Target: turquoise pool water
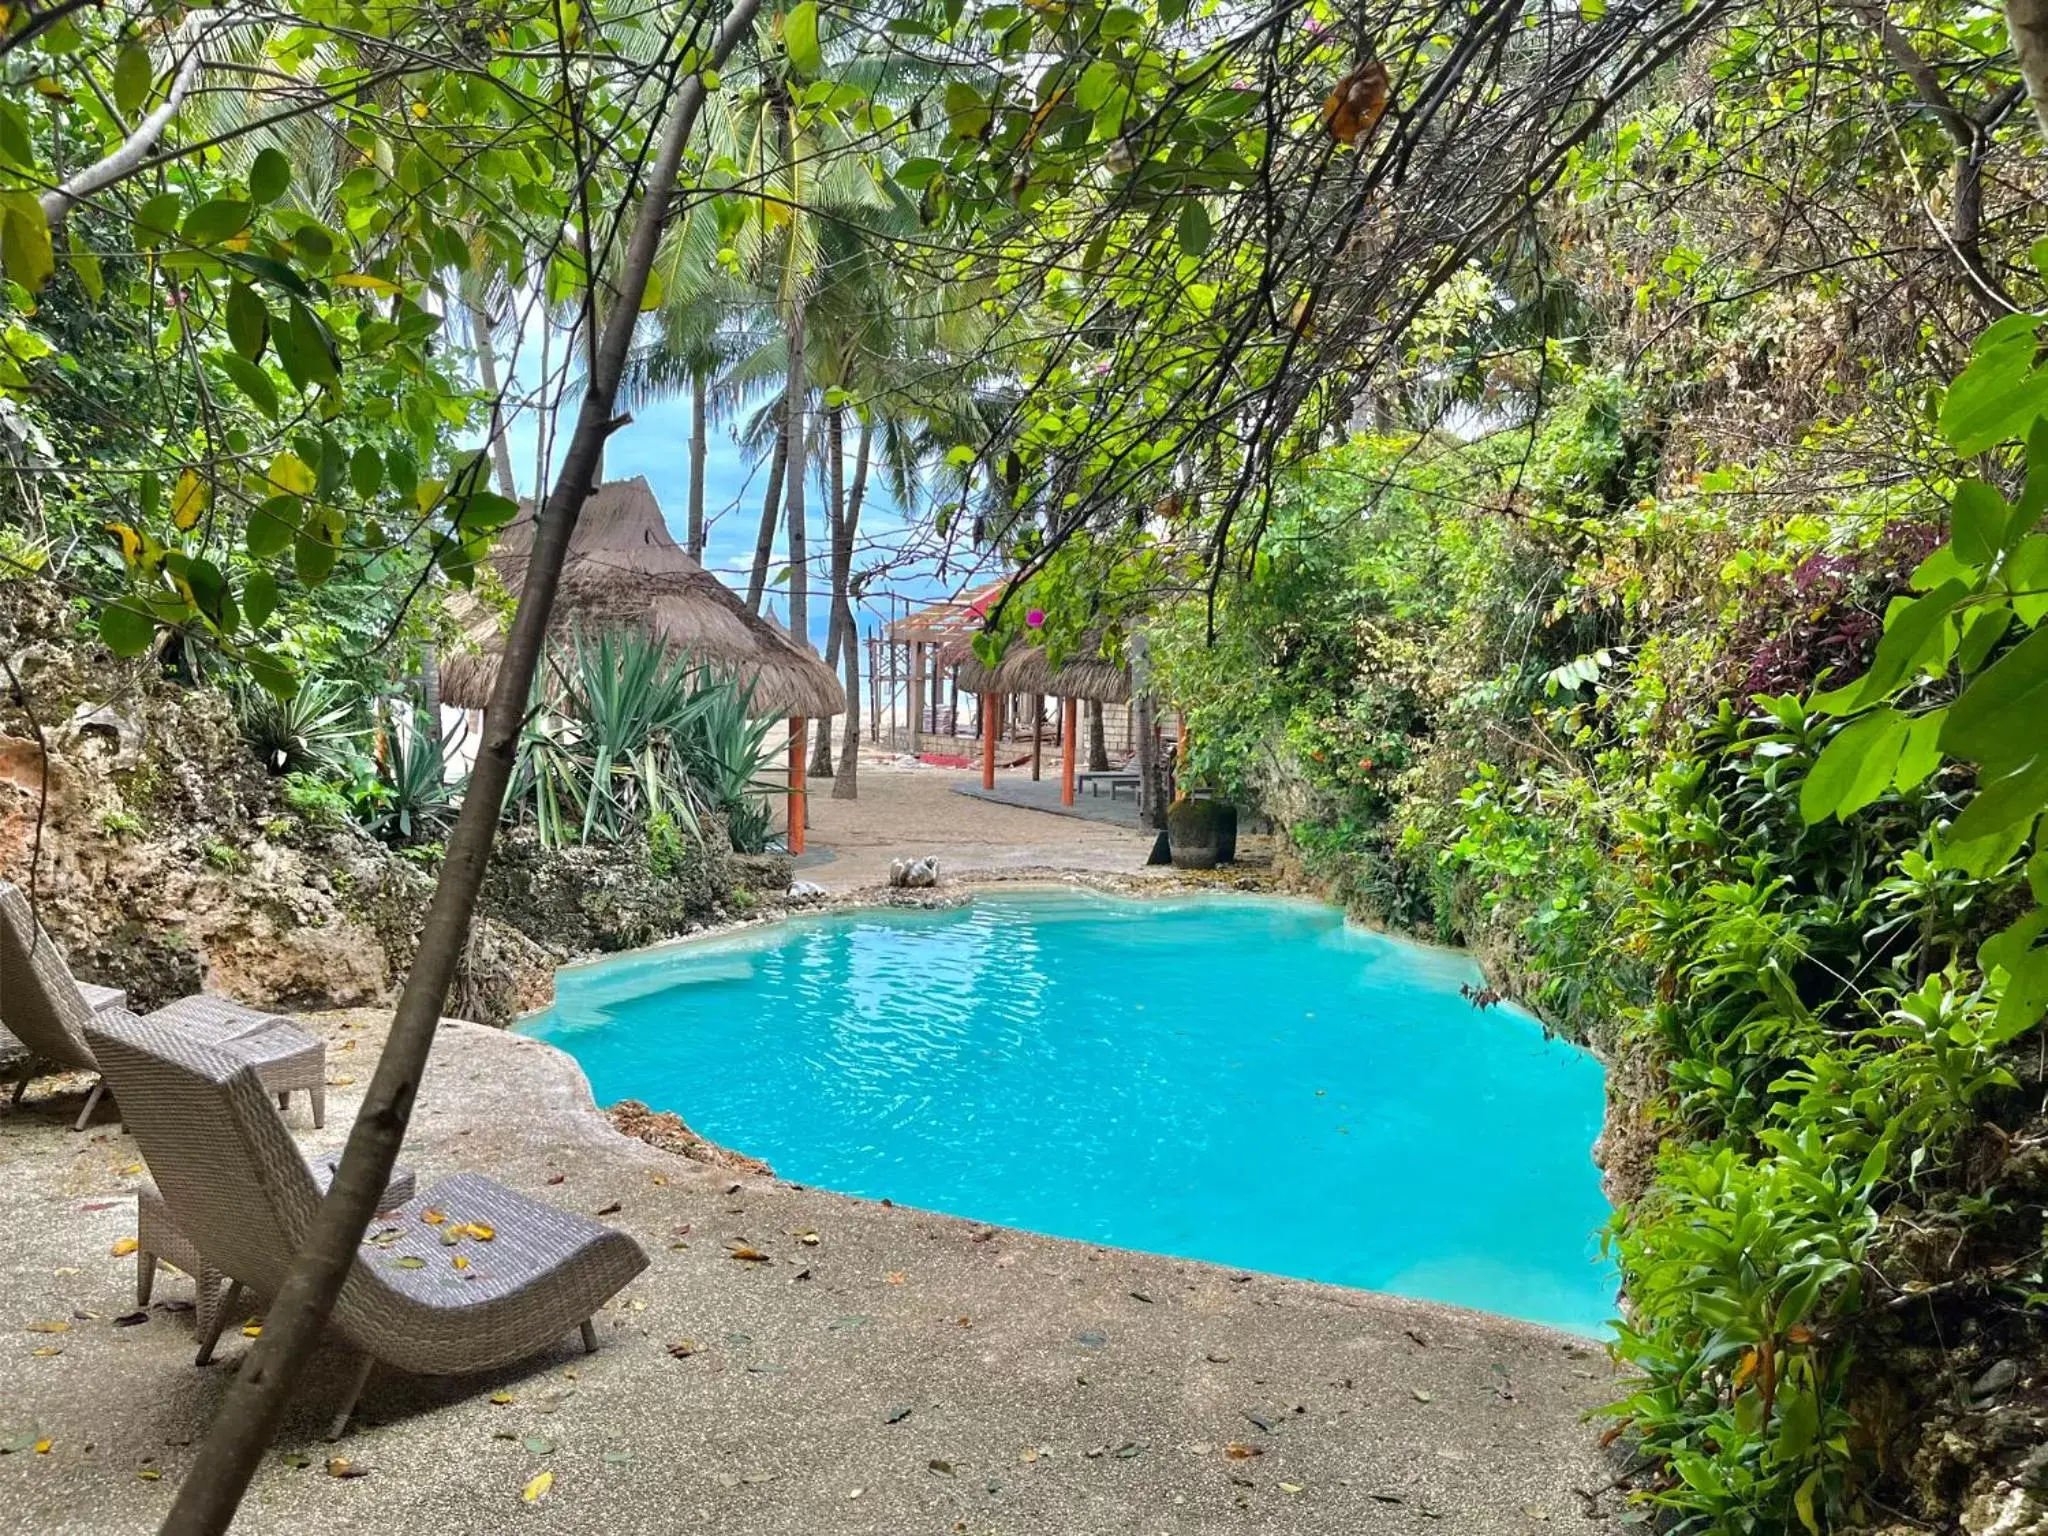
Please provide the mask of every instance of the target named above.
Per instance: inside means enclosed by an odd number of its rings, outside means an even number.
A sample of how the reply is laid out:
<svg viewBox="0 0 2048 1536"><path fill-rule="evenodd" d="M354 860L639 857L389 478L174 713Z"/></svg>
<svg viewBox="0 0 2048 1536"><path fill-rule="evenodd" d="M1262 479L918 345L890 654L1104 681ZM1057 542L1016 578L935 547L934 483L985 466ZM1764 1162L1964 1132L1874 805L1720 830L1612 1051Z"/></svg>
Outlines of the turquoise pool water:
<svg viewBox="0 0 2048 1536"><path fill-rule="evenodd" d="M1318 904L1257 898L1113 899L1084 893L988 896L955 911L867 911L802 919L562 971L555 1008L524 1027L580 1061L601 1104L629 1096L682 1115L700 1134L763 1158L790 1180L1039 1232L1478 1307L1593 1335L1612 1314L1613 1280L1594 1235L1608 1215L1590 1153L1603 1111L1602 1068L1512 1007L1476 1010L1457 989L1478 976L1469 959L1361 931Z"/></svg>

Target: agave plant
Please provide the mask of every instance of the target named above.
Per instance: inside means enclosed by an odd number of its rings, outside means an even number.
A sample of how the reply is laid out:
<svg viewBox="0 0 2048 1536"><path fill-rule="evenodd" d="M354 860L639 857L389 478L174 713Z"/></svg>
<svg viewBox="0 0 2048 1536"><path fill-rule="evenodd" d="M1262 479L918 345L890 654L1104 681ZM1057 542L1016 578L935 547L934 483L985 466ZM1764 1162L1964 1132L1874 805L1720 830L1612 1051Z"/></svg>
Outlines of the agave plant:
<svg viewBox="0 0 2048 1536"><path fill-rule="evenodd" d="M447 780L444 744L439 731L424 709L415 708L408 729L386 729L385 750L378 771L375 793L366 799L365 825L372 834L397 847L430 841L440 836L453 818L461 787Z"/></svg>
<svg viewBox="0 0 2048 1536"><path fill-rule="evenodd" d="M252 685L239 685L231 696L238 727L245 740L271 773L281 775L296 772L337 773L346 767L366 732L358 703L340 684L309 679L287 700Z"/></svg>
<svg viewBox="0 0 2048 1536"><path fill-rule="evenodd" d="M544 845L614 843L658 823L701 842L703 811L715 810L738 825L735 841L766 822L766 809L748 799L757 788L761 740L769 726L748 721L749 696L730 679L671 655L651 637L627 633L574 638L552 656L545 677L538 678L507 807L509 815L530 816Z"/></svg>

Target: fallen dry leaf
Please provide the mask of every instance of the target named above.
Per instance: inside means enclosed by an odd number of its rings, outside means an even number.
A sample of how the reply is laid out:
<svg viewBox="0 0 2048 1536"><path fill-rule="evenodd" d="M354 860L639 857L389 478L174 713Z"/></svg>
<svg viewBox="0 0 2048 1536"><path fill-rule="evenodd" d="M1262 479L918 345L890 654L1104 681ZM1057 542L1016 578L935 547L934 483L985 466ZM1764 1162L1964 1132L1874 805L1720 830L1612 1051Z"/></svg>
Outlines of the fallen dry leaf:
<svg viewBox="0 0 2048 1536"><path fill-rule="evenodd" d="M54 1442L47 1437L39 1439L34 1443L33 1449L36 1455L48 1455L52 1448Z"/></svg>
<svg viewBox="0 0 2048 1536"><path fill-rule="evenodd" d="M682 1339L671 1343L667 1346L669 1355L678 1359L687 1358L698 1352L699 1346L694 1340Z"/></svg>
<svg viewBox="0 0 2048 1536"><path fill-rule="evenodd" d="M357 1462L341 1457L333 1457L326 1462L326 1470L329 1476L340 1479L355 1479L369 1475L371 1468L366 1464Z"/></svg>
<svg viewBox="0 0 2048 1536"><path fill-rule="evenodd" d="M430 1208L421 1212L419 1218L423 1223L431 1225L442 1225L447 1219L445 1213L435 1208Z"/></svg>
<svg viewBox="0 0 2048 1536"><path fill-rule="evenodd" d="M514 1394L501 1390L491 1394L489 1401L493 1404L501 1406L512 1404L515 1400Z"/></svg>
<svg viewBox="0 0 2048 1536"><path fill-rule="evenodd" d="M424 1267L425 1261L416 1255L403 1255L391 1261L393 1266L403 1269L414 1270Z"/></svg>
<svg viewBox="0 0 2048 1536"><path fill-rule="evenodd" d="M162 1475L161 1470L153 1467L146 1467L138 1470L137 1477L141 1480L153 1481L160 1480Z"/></svg>
<svg viewBox="0 0 2048 1536"><path fill-rule="evenodd" d="M58 1356L64 1353L62 1346L40 1346L32 1351L33 1356L39 1358L49 1358Z"/></svg>
<svg viewBox="0 0 2048 1536"><path fill-rule="evenodd" d="M617 1213L622 1209L622 1202L613 1201L598 1209L595 1214L599 1216L604 1216Z"/></svg>
<svg viewBox="0 0 2048 1536"><path fill-rule="evenodd" d="M558 1185L564 1182L565 1178L565 1174L560 1172L551 1173L544 1181L547 1185Z"/></svg>
<svg viewBox="0 0 2048 1536"><path fill-rule="evenodd" d="M1241 1442L1230 1442L1224 1446L1224 1453L1227 1458L1235 1460L1251 1459L1263 1454L1263 1448Z"/></svg>
<svg viewBox="0 0 2048 1536"><path fill-rule="evenodd" d="M1281 1491L1288 1494L1298 1494L1304 1491L1304 1485L1283 1481L1278 1484Z"/></svg>
<svg viewBox="0 0 2048 1536"><path fill-rule="evenodd" d="M338 1075L327 1079L327 1087L347 1087L354 1085L355 1079L352 1075Z"/></svg>
<svg viewBox="0 0 2048 1536"><path fill-rule="evenodd" d="M907 1276L903 1271L893 1271L884 1275L885 1283L893 1285L901 1285L906 1283Z"/></svg>
<svg viewBox="0 0 2048 1536"><path fill-rule="evenodd" d="M70 1326L68 1321L55 1320L34 1322L26 1325L26 1332L54 1334L68 1331Z"/></svg>
<svg viewBox="0 0 2048 1536"><path fill-rule="evenodd" d="M806 1246L818 1246L822 1240L814 1230L805 1230L795 1234L799 1242Z"/></svg>
<svg viewBox="0 0 2048 1536"><path fill-rule="evenodd" d="M764 1263L769 1261L769 1255L743 1243L731 1249L730 1257L735 1260L753 1263Z"/></svg>
<svg viewBox="0 0 2048 1536"><path fill-rule="evenodd" d="M544 1470L531 1479L523 1488L521 1497L524 1502L531 1504L536 1503L548 1493L554 1480L553 1470Z"/></svg>
<svg viewBox="0 0 2048 1536"><path fill-rule="evenodd" d="M461 1232L479 1241L489 1242L495 1238L495 1229L487 1225L479 1223L467 1223L460 1228Z"/></svg>
<svg viewBox="0 0 2048 1536"><path fill-rule="evenodd" d="M247 1337L254 1338L261 1336L262 1327L260 1323L252 1322L244 1325L241 1330L242 1334Z"/></svg>
<svg viewBox="0 0 2048 1536"><path fill-rule="evenodd" d="M139 1246L138 1238L132 1237L125 1237L115 1241L110 1250L110 1254L115 1257L123 1257L136 1252Z"/></svg>
<svg viewBox="0 0 2048 1536"><path fill-rule="evenodd" d="M460 1255L456 1255L451 1258L451 1263L454 1268L458 1270L466 1270L469 1266L470 1261L464 1256Z"/></svg>

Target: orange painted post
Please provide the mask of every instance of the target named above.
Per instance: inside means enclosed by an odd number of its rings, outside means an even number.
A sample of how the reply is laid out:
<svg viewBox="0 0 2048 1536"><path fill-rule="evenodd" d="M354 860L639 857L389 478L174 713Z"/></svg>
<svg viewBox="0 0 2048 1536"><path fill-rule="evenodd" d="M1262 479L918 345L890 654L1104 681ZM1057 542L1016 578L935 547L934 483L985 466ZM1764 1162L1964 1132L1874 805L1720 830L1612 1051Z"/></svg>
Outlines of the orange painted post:
<svg viewBox="0 0 2048 1536"><path fill-rule="evenodd" d="M1062 723L1061 727L1062 749L1061 799L1063 806L1075 805L1076 783L1076 751L1078 700L1072 696L1062 700Z"/></svg>
<svg viewBox="0 0 2048 1536"><path fill-rule="evenodd" d="M805 851L804 830L807 817L806 764L806 721L804 717L791 717L789 724L788 792L787 796L788 818L787 842L791 853L798 856Z"/></svg>
<svg viewBox="0 0 2048 1536"><path fill-rule="evenodd" d="M986 790L993 790L995 781L996 734L998 727L998 712L995 694L983 694L982 699L983 733L982 748L982 787Z"/></svg>

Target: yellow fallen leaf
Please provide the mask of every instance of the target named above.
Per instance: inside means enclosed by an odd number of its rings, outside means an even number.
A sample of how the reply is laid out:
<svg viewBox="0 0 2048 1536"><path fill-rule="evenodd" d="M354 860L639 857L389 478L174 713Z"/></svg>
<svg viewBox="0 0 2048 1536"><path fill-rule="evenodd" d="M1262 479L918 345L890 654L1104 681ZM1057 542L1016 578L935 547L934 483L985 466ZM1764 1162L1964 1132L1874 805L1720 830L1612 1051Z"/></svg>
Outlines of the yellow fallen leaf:
<svg viewBox="0 0 2048 1536"><path fill-rule="evenodd" d="M421 1212L419 1219L424 1223L431 1225L440 1225L446 1221L446 1214L436 1209L430 1208Z"/></svg>
<svg viewBox="0 0 2048 1536"><path fill-rule="evenodd" d="M52 1440L48 1438L43 1438L36 1441L33 1448L36 1455L47 1455L51 1451L53 1444Z"/></svg>
<svg viewBox="0 0 2048 1536"><path fill-rule="evenodd" d="M452 1266L458 1270L466 1270L469 1266L469 1260L465 1257L461 1255L455 1255L451 1260Z"/></svg>
<svg viewBox="0 0 2048 1536"><path fill-rule="evenodd" d="M536 1503L548 1493L554 1480L554 1473L550 1470L543 1470L527 1483L522 1492L522 1500L530 1504Z"/></svg>
<svg viewBox="0 0 2048 1536"><path fill-rule="evenodd" d="M1303 1485L1283 1481L1278 1485L1282 1492L1290 1494L1298 1494L1305 1490Z"/></svg>
<svg viewBox="0 0 2048 1536"><path fill-rule="evenodd" d="M352 1075L338 1075L327 1079L327 1086L334 1087L347 1087L354 1085L355 1079Z"/></svg>
<svg viewBox="0 0 2048 1536"><path fill-rule="evenodd" d="M143 1172L143 1163L137 1162L126 1165L119 1170L123 1175L137 1175Z"/></svg>
<svg viewBox="0 0 2048 1536"><path fill-rule="evenodd" d="M33 1356L39 1358L49 1358L62 1355L64 1351L62 1347L53 1345L38 1347L32 1351Z"/></svg>
<svg viewBox="0 0 2048 1536"><path fill-rule="evenodd" d="M465 1234L477 1240L489 1242L495 1238L495 1229L485 1224L475 1223L469 1223L460 1228Z"/></svg>
<svg viewBox="0 0 2048 1536"><path fill-rule="evenodd" d="M122 1257L136 1252L139 1246L138 1239L133 1237L125 1237L115 1241L110 1250L111 1256Z"/></svg>
<svg viewBox="0 0 2048 1536"><path fill-rule="evenodd" d="M514 1394L501 1390L490 1395L489 1401L494 1404L502 1406L512 1404L515 1400Z"/></svg>
<svg viewBox="0 0 2048 1536"><path fill-rule="evenodd" d="M33 1322L26 1326L28 1332L53 1334L67 1332L70 1326L69 1321L54 1320Z"/></svg>
<svg viewBox="0 0 2048 1536"><path fill-rule="evenodd" d="M262 1324L253 1322L244 1325L241 1331L244 1336L253 1338L261 1336Z"/></svg>
<svg viewBox="0 0 2048 1536"><path fill-rule="evenodd" d="M160 1480L162 1475L160 1469L154 1468L143 1468L138 1470L138 1479L152 1481Z"/></svg>
<svg viewBox="0 0 2048 1536"><path fill-rule="evenodd" d="M666 1175L659 1173L652 1174L652 1183L657 1186L666 1186L668 1182Z"/></svg>

